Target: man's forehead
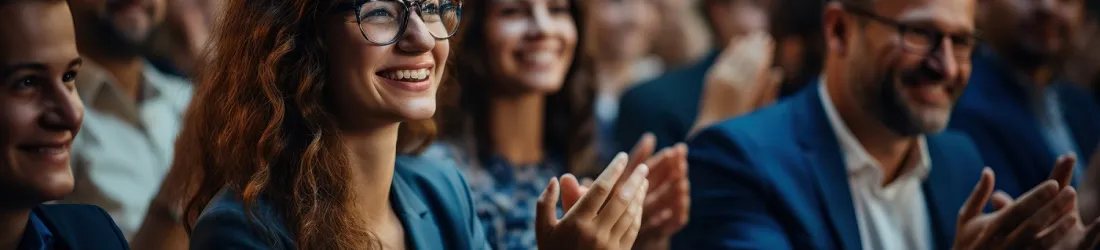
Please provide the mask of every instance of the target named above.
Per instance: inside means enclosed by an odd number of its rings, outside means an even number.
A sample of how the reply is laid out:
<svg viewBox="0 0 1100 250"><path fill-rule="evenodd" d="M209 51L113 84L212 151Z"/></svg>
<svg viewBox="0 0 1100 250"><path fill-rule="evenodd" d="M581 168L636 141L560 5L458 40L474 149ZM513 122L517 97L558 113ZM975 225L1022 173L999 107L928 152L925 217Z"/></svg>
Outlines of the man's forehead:
<svg viewBox="0 0 1100 250"><path fill-rule="evenodd" d="M976 0L878 0L876 4L876 10L883 15L905 23L927 23L928 25L951 26L946 28L964 30L970 31L974 29Z"/></svg>

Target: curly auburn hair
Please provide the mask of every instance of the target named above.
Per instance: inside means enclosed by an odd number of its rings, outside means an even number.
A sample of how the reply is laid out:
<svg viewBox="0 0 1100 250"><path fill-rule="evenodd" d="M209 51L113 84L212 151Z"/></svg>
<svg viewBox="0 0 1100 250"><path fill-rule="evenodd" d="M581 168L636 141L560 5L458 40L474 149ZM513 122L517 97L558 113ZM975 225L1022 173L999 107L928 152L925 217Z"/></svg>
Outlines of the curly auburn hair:
<svg viewBox="0 0 1100 250"><path fill-rule="evenodd" d="M381 249L381 243L367 228L368 224L353 211L349 162L334 116L325 110L325 89L330 80L322 36L322 21L338 0L227 0L224 16L215 31L205 66L199 73L196 93L177 141L173 169L164 184L176 201L184 205L183 216L187 232L191 230L199 214L222 188L238 191L251 221L258 201L262 199L276 208L300 249ZM402 153L417 153L427 147L435 137L436 127L433 120L402 122L397 148ZM260 231L266 231L272 243L277 244L270 226L261 221L252 221Z"/></svg>

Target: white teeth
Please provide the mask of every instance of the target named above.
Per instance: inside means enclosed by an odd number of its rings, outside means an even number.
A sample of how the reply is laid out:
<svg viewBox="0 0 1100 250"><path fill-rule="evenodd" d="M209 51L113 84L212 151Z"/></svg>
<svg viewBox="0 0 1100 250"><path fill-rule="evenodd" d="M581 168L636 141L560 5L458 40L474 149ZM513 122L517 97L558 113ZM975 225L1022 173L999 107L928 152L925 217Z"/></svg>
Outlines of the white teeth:
<svg viewBox="0 0 1100 250"><path fill-rule="evenodd" d="M384 77L392 80L405 81L422 81L429 77L430 73L430 69L419 69L415 70L398 70L381 74Z"/></svg>
<svg viewBox="0 0 1100 250"><path fill-rule="evenodd" d="M37 153L44 154L59 154L64 152L64 149L60 147L41 147L37 148Z"/></svg>
<svg viewBox="0 0 1100 250"><path fill-rule="evenodd" d="M523 56L523 60L527 61L531 63L539 64L550 63L556 58L556 54L550 51L540 51L534 52L527 53Z"/></svg>

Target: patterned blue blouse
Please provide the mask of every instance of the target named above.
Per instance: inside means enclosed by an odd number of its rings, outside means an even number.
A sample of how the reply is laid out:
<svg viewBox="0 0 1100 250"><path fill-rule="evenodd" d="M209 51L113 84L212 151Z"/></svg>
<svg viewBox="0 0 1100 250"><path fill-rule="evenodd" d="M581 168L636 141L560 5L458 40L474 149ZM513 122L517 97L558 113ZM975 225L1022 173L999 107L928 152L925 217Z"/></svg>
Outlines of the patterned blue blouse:
<svg viewBox="0 0 1100 250"><path fill-rule="evenodd" d="M495 157L481 166L474 166L474 157L466 155L465 151L449 143L437 142L419 157L429 157L453 161L462 171L470 186L478 216L483 226L490 245L496 250L524 250L537 249L537 244L534 227L537 199L551 178L563 174L563 164L554 157L544 163L522 166L514 166L503 158ZM558 215L562 213L559 206Z"/></svg>

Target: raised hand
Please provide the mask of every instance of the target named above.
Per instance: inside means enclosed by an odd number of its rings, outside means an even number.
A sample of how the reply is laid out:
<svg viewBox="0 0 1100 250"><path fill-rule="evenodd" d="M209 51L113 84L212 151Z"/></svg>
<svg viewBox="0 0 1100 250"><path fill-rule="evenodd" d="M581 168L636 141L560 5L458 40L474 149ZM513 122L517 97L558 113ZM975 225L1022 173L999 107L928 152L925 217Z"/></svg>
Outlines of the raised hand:
<svg viewBox="0 0 1100 250"><path fill-rule="evenodd" d="M645 178L649 171L648 165L640 165L628 173L626 168L628 159L626 153L620 153L573 206L567 209L562 220L556 219L556 206L561 189L556 178L552 179L538 200L536 220L536 235L540 249L548 250L581 249L630 249L633 245L641 226L642 207L649 185ZM619 178L625 175L630 177L623 179Z"/></svg>
<svg viewBox="0 0 1100 250"><path fill-rule="evenodd" d="M653 155L656 139L652 134L647 133L641 138L632 151L630 161L627 166L628 173L634 168L643 164L651 167L647 179L650 185L643 207L642 225L640 231L638 240L635 245L634 249L668 249L671 236L684 227L687 222L690 203L689 192L689 184L687 178L687 146L682 143L664 149ZM578 182L577 178L568 174L562 177L561 182L563 189L563 209L569 210L580 196L585 193L586 187Z"/></svg>
<svg viewBox="0 0 1100 250"><path fill-rule="evenodd" d="M766 32L758 32L733 38L712 67L708 71L700 105L700 110L691 134L714 123L748 113L759 108L769 105L777 99L783 74L780 70L772 68L775 46L774 42Z"/></svg>
<svg viewBox="0 0 1100 250"><path fill-rule="evenodd" d="M1084 233L1078 235L1086 235L1071 243L1064 235L1071 232L1075 233L1086 231L1082 225L1080 231L1074 228L1079 220L1073 219L1076 215L1076 192L1074 188L1066 186L1072 173L1075 157L1070 156L1060 158L1050 176L1051 180L1044 182L1023 195L1019 199L1014 201L1002 192L995 196L993 204L995 211L986 215L980 212L993 193L994 175L991 169L983 169L981 179L959 212L954 249L974 249L1037 248L1048 249L1060 245L1084 246L1082 238L1097 238Z"/></svg>

